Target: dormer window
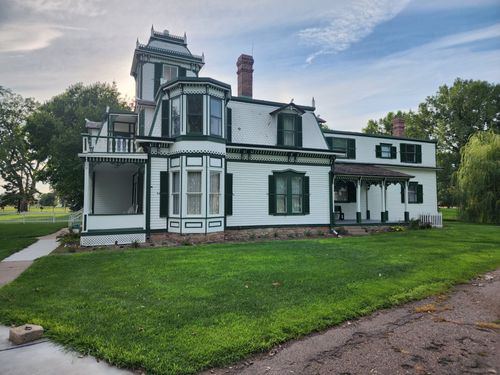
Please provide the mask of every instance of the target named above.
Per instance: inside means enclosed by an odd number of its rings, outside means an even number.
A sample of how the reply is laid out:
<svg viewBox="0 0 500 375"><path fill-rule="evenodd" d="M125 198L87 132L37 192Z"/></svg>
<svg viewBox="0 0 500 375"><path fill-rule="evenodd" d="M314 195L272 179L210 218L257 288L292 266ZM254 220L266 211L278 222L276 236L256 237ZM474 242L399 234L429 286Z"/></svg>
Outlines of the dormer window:
<svg viewBox="0 0 500 375"><path fill-rule="evenodd" d="M302 147L302 119L300 115L286 113L282 113L278 114L277 123L277 144L282 146L295 147Z"/></svg>
<svg viewBox="0 0 500 375"><path fill-rule="evenodd" d="M163 64L163 68L162 77L165 82L167 82L176 79L178 76L178 69L176 66L166 65L168 64Z"/></svg>

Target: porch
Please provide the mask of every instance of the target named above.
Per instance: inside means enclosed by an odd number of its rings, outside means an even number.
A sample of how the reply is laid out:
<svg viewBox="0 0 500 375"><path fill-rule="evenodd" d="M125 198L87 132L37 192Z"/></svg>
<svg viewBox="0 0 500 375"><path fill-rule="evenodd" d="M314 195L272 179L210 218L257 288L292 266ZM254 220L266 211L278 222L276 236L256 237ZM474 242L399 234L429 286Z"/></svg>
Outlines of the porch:
<svg viewBox="0 0 500 375"><path fill-rule="evenodd" d="M409 180L414 176L384 168L365 164L343 163L336 163L333 178L333 205L332 220L335 225L376 225L399 224L407 222L411 219L408 211Z"/></svg>

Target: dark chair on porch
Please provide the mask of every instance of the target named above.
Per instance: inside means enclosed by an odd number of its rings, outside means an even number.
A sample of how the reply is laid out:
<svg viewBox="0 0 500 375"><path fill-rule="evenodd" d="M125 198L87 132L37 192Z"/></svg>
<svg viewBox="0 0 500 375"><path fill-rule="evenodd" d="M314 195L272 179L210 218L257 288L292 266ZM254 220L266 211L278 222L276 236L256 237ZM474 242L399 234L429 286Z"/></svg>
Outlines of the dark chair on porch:
<svg viewBox="0 0 500 375"><path fill-rule="evenodd" d="M342 211L342 207L339 205L335 205L335 211L334 209L335 214L339 221L340 220L344 220L344 213Z"/></svg>

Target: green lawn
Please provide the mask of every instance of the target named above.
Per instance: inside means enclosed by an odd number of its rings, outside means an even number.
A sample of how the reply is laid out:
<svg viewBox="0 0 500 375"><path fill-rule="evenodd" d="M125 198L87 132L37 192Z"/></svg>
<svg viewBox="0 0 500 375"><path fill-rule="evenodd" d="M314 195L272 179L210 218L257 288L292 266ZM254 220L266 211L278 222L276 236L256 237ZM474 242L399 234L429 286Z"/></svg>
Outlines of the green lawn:
<svg viewBox="0 0 500 375"><path fill-rule="evenodd" d="M440 207L439 210L440 213L441 211L443 218L443 220L450 221L454 221L458 220L458 208L454 207L450 208Z"/></svg>
<svg viewBox="0 0 500 375"><path fill-rule="evenodd" d="M37 237L56 232L58 230L67 226L67 223L45 223L9 224L0 224L0 261L13 253L26 247L35 242Z"/></svg>
<svg viewBox="0 0 500 375"><path fill-rule="evenodd" d="M229 244L163 249L144 249L56 255L40 259L18 279L0 290L0 320L5 324L30 322L43 325L51 338L71 348L103 358L116 365L144 369L149 373L158 374L194 373L204 368L227 364L281 342L366 314L380 308L444 291L455 283L465 281L477 274L500 267L500 232L498 226L474 225L451 222L443 230L421 230L381 234L365 237L334 239L315 239L239 244Z"/></svg>

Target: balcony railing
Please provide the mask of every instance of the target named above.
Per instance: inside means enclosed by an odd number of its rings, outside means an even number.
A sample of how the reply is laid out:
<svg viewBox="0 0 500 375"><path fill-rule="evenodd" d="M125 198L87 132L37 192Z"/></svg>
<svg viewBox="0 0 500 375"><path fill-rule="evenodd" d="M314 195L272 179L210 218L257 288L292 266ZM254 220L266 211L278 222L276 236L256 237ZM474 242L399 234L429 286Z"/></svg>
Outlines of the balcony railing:
<svg viewBox="0 0 500 375"><path fill-rule="evenodd" d="M116 137L88 135L89 134L82 134L82 141L83 153L132 153L136 152L136 147L134 138Z"/></svg>

